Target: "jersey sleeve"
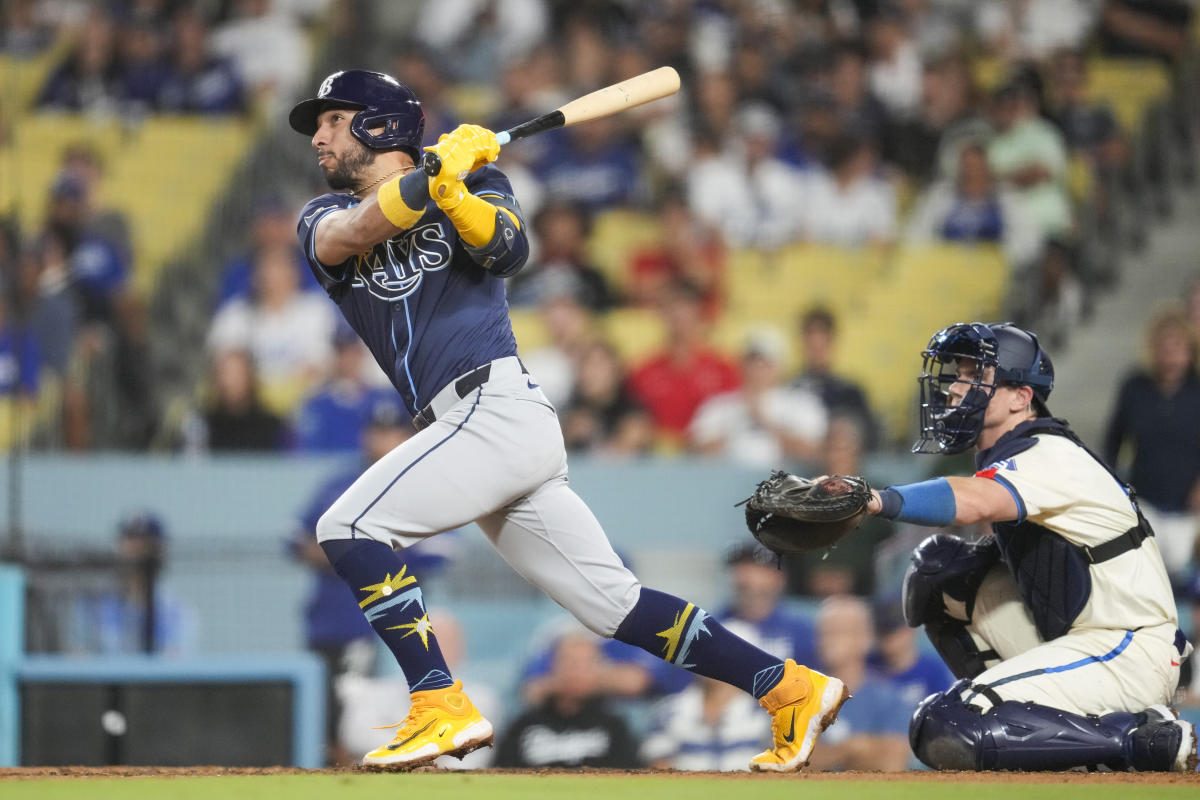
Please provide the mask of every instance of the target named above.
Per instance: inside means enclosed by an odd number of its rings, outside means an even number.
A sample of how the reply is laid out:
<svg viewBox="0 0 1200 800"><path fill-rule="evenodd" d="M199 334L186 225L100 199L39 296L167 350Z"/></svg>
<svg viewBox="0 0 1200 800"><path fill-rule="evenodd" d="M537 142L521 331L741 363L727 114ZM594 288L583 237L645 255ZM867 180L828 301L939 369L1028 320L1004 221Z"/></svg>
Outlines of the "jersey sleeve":
<svg viewBox="0 0 1200 800"><path fill-rule="evenodd" d="M486 165L467 176L464 183L470 193L486 200L494 205L505 208L512 212L517 216L523 231L526 227L525 220L509 180L497 167Z"/></svg>
<svg viewBox="0 0 1200 800"><path fill-rule="evenodd" d="M352 196L343 194L326 194L309 201L301 212L297 227L297 233L302 250L310 269L320 284L331 295L344 284L348 274L342 265L324 265L317 258L315 252L315 231L320 221L331 212L351 207L357 202Z"/></svg>

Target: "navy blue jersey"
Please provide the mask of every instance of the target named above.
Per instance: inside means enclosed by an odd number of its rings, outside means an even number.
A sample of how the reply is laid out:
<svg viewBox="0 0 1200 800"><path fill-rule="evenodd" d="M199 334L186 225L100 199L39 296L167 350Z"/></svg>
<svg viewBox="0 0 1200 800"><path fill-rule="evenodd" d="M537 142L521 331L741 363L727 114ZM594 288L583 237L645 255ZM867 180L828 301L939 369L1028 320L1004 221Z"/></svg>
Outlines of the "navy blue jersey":
<svg viewBox="0 0 1200 800"><path fill-rule="evenodd" d="M297 231L311 270L400 393L409 411L415 415L449 381L489 361L517 354L502 278L485 270L472 257L447 216L431 201L417 224L367 251L336 265L322 265L314 254L314 229L326 213L358 205L359 199L349 194L327 194L311 200L302 211ZM469 191L507 209L519 210L507 177L490 164L475 171L464 181Z"/></svg>

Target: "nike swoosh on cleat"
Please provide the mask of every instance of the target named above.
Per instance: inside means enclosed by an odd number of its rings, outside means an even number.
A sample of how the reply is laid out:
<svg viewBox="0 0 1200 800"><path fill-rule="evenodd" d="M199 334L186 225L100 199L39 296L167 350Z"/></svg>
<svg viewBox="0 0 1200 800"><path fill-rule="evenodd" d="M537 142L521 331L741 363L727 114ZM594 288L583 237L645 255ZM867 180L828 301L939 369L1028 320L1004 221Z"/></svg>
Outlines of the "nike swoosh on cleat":
<svg viewBox="0 0 1200 800"><path fill-rule="evenodd" d="M795 713L795 709L793 709L790 728L787 734L783 737L785 742L790 744L794 742L794 733Z"/></svg>
<svg viewBox="0 0 1200 800"><path fill-rule="evenodd" d="M431 721L401 742L394 743L387 745L387 749L392 750L398 749L412 740L427 730L433 725L432 719Z"/></svg>

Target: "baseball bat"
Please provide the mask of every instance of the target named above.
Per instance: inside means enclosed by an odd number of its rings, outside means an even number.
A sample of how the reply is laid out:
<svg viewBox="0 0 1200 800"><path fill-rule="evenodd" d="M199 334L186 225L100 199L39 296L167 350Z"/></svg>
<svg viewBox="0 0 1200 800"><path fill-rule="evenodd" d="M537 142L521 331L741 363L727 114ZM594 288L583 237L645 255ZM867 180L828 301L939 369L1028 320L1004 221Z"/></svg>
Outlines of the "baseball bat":
<svg viewBox="0 0 1200 800"><path fill-rule="evenodd" d="M496 134L498 143L503 146L512 141L550 130L612 115L673 94L680 89L680 77L672 67L661 67L595 91L571 101L552 111ZM421 168L429 176L435 176L441 171L441 158L435 153L427 150L421 158Z"/></svg>

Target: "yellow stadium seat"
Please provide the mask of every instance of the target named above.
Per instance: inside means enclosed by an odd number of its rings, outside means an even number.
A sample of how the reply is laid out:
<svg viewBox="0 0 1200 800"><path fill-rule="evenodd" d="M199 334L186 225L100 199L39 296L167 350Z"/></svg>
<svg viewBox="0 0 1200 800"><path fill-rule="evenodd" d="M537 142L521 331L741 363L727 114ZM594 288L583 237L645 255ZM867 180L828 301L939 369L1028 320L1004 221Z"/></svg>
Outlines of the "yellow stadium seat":
<svg viewBox="0 0 1200 800"><path fill-rule="evenodd" d="M1109 102L1122 129L1129 133L1137 133L1149 108L1165 99L1170 91L1170 76L1165 66L1153 59L1115 58L1096 58L1088 63L1088 94L1091 99Z"/></svg>
<svg viewBox="0 0 1200 800"><path fill-rule="evenodd" d="M538 311L523 309L511 309L510 314L514 334L519 351L525 353L547 346L550 342L550 337L541 315Z"/></svg>
<svg viewBox="0 0 1200 800"><path fill-rule="evenodd" d="M659 232L656 220L652 215L626 210L610 210L599 213L594 219L587 249L587 255L592 264L601 271L612 287L620 293L629 286L630 261L638 251L654 245L659 241Z"/></svg>
<svg viewBox="0 0 1200 800"><path fill-rule="evenodd" d="M635 366L659 350L665 342L665 329L660 317L655 311L631 308L613 310L604 315L601 324L602 332L613 345L625 365Z"/></svg>

